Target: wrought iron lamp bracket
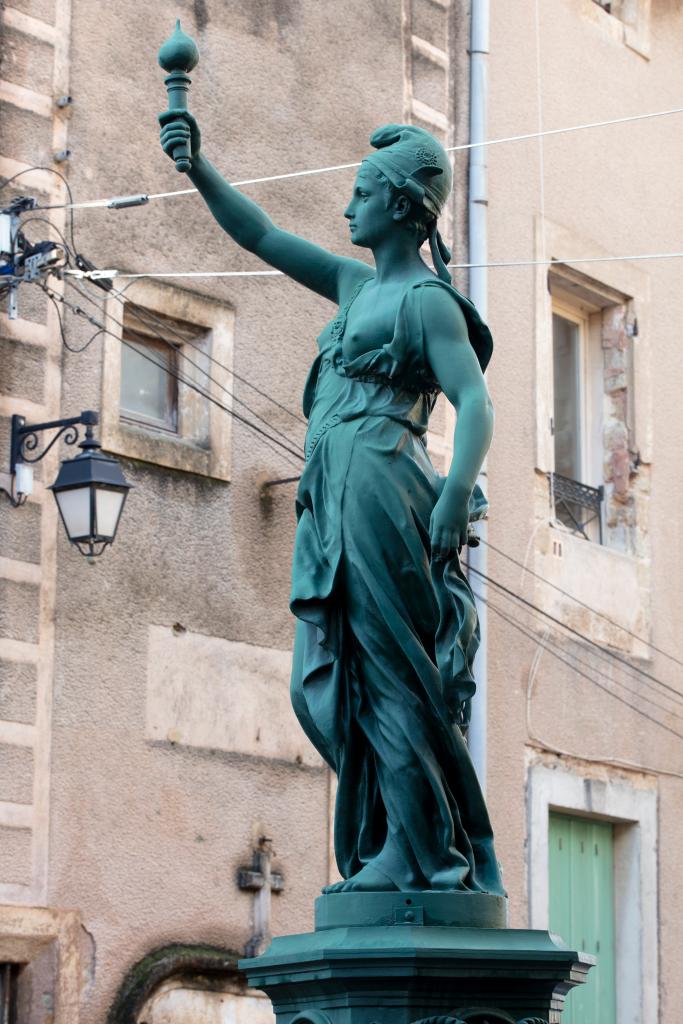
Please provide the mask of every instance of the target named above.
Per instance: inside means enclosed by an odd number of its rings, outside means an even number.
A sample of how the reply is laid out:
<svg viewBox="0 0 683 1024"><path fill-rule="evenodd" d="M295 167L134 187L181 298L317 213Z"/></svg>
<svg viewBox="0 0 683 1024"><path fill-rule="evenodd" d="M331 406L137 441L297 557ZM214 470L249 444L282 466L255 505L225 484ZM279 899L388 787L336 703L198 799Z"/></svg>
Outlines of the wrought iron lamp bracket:
<svg viewBox="0 0 683 1024"><path fill-rule="evenodd" d="M18 498L15 492L14 481L18 463L34 464L40 462L61 437L67 445L74 446L79 439L79 426L85 426L85 441L93 441L93 427L99 423L98 413L91 410L84 410L78 416L28 425L24 416L16 414L12 416L11 427L9 474L1 474L0 479L0 488L6 492L15 507L25 503L26 496ZM40 433L53 430L57 432L42 449L36 453L40 443Z"/></svg>

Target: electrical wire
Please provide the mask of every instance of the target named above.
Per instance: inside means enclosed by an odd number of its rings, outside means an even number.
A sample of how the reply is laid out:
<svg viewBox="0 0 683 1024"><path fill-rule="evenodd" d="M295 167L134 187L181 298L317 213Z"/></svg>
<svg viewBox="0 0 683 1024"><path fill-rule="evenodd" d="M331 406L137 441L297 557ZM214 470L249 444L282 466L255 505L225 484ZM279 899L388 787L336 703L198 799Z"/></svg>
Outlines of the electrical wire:
<svg viewBox="0 0 683 1024"><path fill-rule="evenodd" d="M575 126L567 129L560 129L540 130L536 132L518 136L511 136L504 139L492 140L483 143L471 144L461 147L451 147L451 150L471 148L475 145L489 145L509 141L516 141L526 138L536 138L540 139L547 135L558 134L564 131L576 131L585 128L597 127L609 124L623 123L648 117L662 116L669 113L680 113L683 108L676 108L675 110L663 111L648 115L639 115L631 117L616 119L611 121L599 122ZM618 257L593 257L572 259L554 260L508 261L504 263L491 263L485 265L490 267L499 266L524 266L546 264L553 262L597 262L617 260L644 259L654 259L683 256L683 253L660 253L658 254L644 254L637 256L633 255ZM81 204L73 204L73 198L69 184L64 176L53 168L43 167L26 168L0 184L0 188L3 188L22 175L32 170L43 170L52 171L64 182L69 195L70 201L68 205L71 210L71 231L72 241L75 250L75 242L73 234L73 210ZM232 398L241 404L258 419L263 422L287 441L291 440L267 422L245 403L237 398L214 378L185 355L184 357L196 368L205 374L207 378L225 391ZM60 312L52 293L46 292L55 306L59 321L61 334L66 348L70 351L77 353L84 351L100 333L112 333L101 327L81 349L75 349L67 343L64 333ZM236 182L235 185L256 183L260 181L275 180L310 173L321 173L327 170L343 169L354 165L339 165L334 168L321 168L306 172L294 172L284 175L260 179L252 179L242 182ZM532 574L564 594L574 600L613 625L646 644L641 638L624 627L619 626L607 617L569 595L553 584L534 573ZM212 272L206 276L251 276L256 274L260 276L279 276L280 272L276 271L253 271L229 272ZM655 682L659 685L678 694L678 691L640 669L635 669L626 660L621 658L613 652L609 652L610 656L620 661L630 669L638 672ZM272 399L264 392L242 378L243 382L248 386L252 387L269 400L272 401L291 416L296 416L292 412ZM66 260L69 261L69 249L63 234L51 221L45 221L57 231L64 244ZM653 649L679 663L683 664L680 660L655 647L655 645L649 645ZM588 642L593 643L590 639L566 626L558 620L554 620L564 627L575 633ZM118 276L131 278L151 276L172 276L159 274L149 275L129 275L119 274ZM455 267L471 268L482 264L451 264ZM86 272L83 276L90 276L94 274L100 277L105 276L103 272L94 271L89 274ZM32 217L22 223L26 224L33 220L42 222L45 218ZM191 272L181 276L205 276L200 272ZM138 320L150 327L149 323L142 316L137 316ZM171 194L159 193L151 198L161 198ZM81 296L93 300L76 288L76 290ZM508 557L511 561L516 562L511 556L507 556L502 552L498 552L504 557ZM548 615L541 609L536 609L540 614ZM513 595L525 603L529 603L517 595ZM121 293L116 296L122 302ZM234 372L226 367L222 367L230 372ZM296 417L299 421L304 422L300 417ZM129 310L136 315L136 310ZM182 339L186 344L188 339ZM120 326L119 321L113 320ZM94 323L93 318L88 318ZM164 337L156 332L159 337ZM232 374L238 379L238 375ZM491 544L493 550L497 550ZM202 352L203 357L207 354ZM40 206L34 209L41 209Z"/></svg>
<svg viewBox="0 0 683 1024"><path fill-rule="evenodd" d="M643 670L639 669L628 662L625 659L621 658L613 652L608 651L603 648L597 644L589 638L575 630L570 627L546 613L541 609L539 609L534 605L522 598L518 595L514 595L513 592L509 591L510 595L528 605L536 611L541 614L546 615L559 625L564 628L574 633L581 638L591 643L595 646L602 652L603 652L603 656L606 655L610 658L616 658L616 660L621 662L628 670L632 672L636 672L640 675L644 675L660 686L674 693L679 697L683 697L678 691L659 680L655 677L648 673L643 672ZM275 429L269 424L255 413L251 408L245 404L247 403L242 403L249 411L264 423L269 426L271 430ZM83 294L74 284L70 282L72 287L83 297L88 298L91 302L95 302L91 297ZM206 373L204 370L191 360L190 359L190 363L202 372ZM278 431L275 431L288 442L291 440L285 435ZM222 386L212 377L207 373L209 380L213 381L219 385L217 386ZM497 586L504 589L502 584L498 584L496 581L491 581ZM120 322L114 319L115 323L122 328L124 327ZM666 711L667 709L660 705L655 705ZM616 685L623 685L617 681L613 680ZM600 671L596 669L597 673L604 675L604 673L600 673ZM157 335L163 339L163 335L159 334ZM512 559L510 560L516 563L516 560ZM478 572L478 569L473 571ZM479 573L480 576L484 574ZM609 678L606 675L605 678ZM538 574L533 573L537 576ZM229 394L231 392L226 392ZM627 692L632 692L631 690ZM488 545L492 547L492 545ZM586 663L580 662L586 664Z"/></svg>
<svg viewBox="0 0 683 1024"><path fill-rule="evenodd" d="M589 661L582 658L574 651L569 651L558 643L556 638L565 638L559 632L555 632L553 638L553 631L551 627L547 627L541 642L544 647L552 648L571 658L572 660L623 691L632 697L638 699L641 695L638 691L634 690L624 681L602 670ZM683 715L672 708L660 703L653 696L648 696L648 703L664 712L683 722ZM670 701L675 705L681 706L681 702L665 694L662 698ZM633 679L633 682L637 684L639 680ZM481 600L489 600L487 597ZM499 609L501 616L503 612ZM628 677L630 681L633 677Z"/></svg>
<svg viewBox="0 0 683 1024"><path fill-rule="evenodd" d="M306 426L306 420L298 416L258 387L236 373L230 368L221 363L209 354L203 352L199 346L184 338L176 331L177 336L187 345L194 348L206 358L231 374L236 379L259 394L298 422ZM245 402L236 396L196 363L184 352L179 352L182 358L189 362L226 393L234 401L241 405L260 421L289 444L290 440L285 434L262 417ZM32 221L39 221L47 224L57 232L63 242L66 266L70 264L72 254L77 261L72 209L71 214L71 236L74 253L70 252L68 244L59 228L50 221L45 218L33 216L22 222L21 228L17 232ZM100 331L93 335L83 347L77 349L70 345L66 339L60 314L57 308L61 336L63 343L67 350L75 354L85 351L98 335ZM122 294L115 289L109 287L108 292L116 297L123 304ZM4 182L1 187L23 174L28 173L29 169L25 169ZM64 181L71 199L72 195L69 184L60 172L54 171ZM149 322L144 320L136 311L130 309L139 321L150 326ZM93 300L90 296L76 288L82 298ZM166 340L159 332L154 331L162 340ZM151 318L161 323L154 315L150 313ZM113 318L117 326L124 326ZM32 170L50 169L36 167ZM1 295L9 288L1 290Z"/></svg>
<svg viewBox="0 0 683 1024"><path fill-rule="evenodd" d="M676 694L679 698L683 696L678 690L670 686L649 673L632 665L627 661L614 652L607 650L588 637L557 619L553 616L529 602L524 598L507 589L501 584L496 581L491 580L478 570L474 569L480 576L487 579L500 589L507 593L512 599L519 601L527 606L537 613L542 615L548 618L556 624L572 633L581 639L587 642L596 648L601 652L603 657L605 656L617 660L631 672L635 672L642 676L644 676L664 689ZM244 407L259 419L263 423L280 435L285 441L290 442L290 440L286 435L279 431L278 431L269 424L245 403L241 403ZM65 346L71 351L78 352L83 351L94 339L100 332L99 330L86 344L83 348L77 350L68 345L65 338L61 320L61 317L59 317L60 322L60 327ZM196 368L202 372L211 380L233 397L229 391L221 385L209 374L188 357L188 361ZM69 282L72 286L82 298L85 298L92 303L96 304L94 299L90 296L80 291L73 282ZM532 574L555 589L560 591L570 598L571 596L546 580L538 574L533 572L532 570L529 570ZM508 557L510 561L521 567L521 563L510 556L506 556L504 552L492 545L488 545L494 550L501 554L504 557ZM577 602L596 614L610 622L618 628L618 624L614 623L605 616L586 605L582 602ZM123 324L114 318L112 318L119 327L123 328ZM95 325L98 326L97 321L90 317L87 318ZM156 333L163 341L163 335ZM142 322L144 323L143 318L137 318ZM630 634L639 639L636 634ZM160 366L163 364L155 364ZM624 630L629 633L631 631ZM679 659L672 659L677 661ZM58 314L59 315L59 310L57 310Z"/></svg>
<svg viewBox="0 0 683 1024"><path fill-rule="evenodd" d="M70 302L62 296L48 290L54 299L61 302L75 314L83 316L98 327L102 332L109 335L119 343L133 350L173 378L188 387L260 436L265 443L270 447L274 445L282 451L278 453L291 464L296 465L289 456L294 457L301 462L305 461L304 456L299 452L287 446L276 438L272 437L245 417L221 403L213 396L203 390L194 382L185 377L180 373L172 371L168 366L158 362L145 353L140 352L138 348L126 342L103 325L92 318L80 307Z"/></svg>
<svg viewBox="0 0 683 1024"><path fill-rule="evenodd" d="M559 654L556 648L547 643L547 647L552 655L562 662L566 664L578 674L592 682L601 689L620 702L642 716L677 736L683 739L683 734L678 733L653 717L648 715L615 693L607 687L599 683L593 678L575 667L577 666ZM581 634L577 631L551 616L531 603L510 591L502 585L492 580L484 574L475 569L474 570L479 576L486 579L505 592L511 597L521 602L532 610L541 614L555 622L561 627L587 641L602 652L603 649L593 641ZM102 325L98 325L96 321L82 310L81 308L70 303L60 296L56 296L49 289L45 288L44 289L55 306L60 324L60 328L63 340L65 340L61 316L55 299L60 298L62 302L70 308L77 314L86 316L88 320L98 326L98 333L107 333L116 339L116 335L109 331ZM515 628L531 639L535 641L536 639L532 633L526 631L488 600L484 601L500 617L511 624ZM632 691L621 682L605 675L598 670L599 675L609 680L610 684L619 686L623 689L630 695L634 695ZM642 670L636 670L641 674L646 676L664 688L670 690L680 696L677 691L658 680L648 673L643 673ZM138 353L156 366L161 368L167 372L171 372L169 368L143 353ZM255 430L267 440L276 443L274 438L270 438L252 424L247 422L248 426ZM182 382L192 386L191 382L186 380L179 374L171 373L171 376ZM634 669L627 662L610 652L610 656L625 664L628 669ZM671 710L667 709L653 701L652 703L659 708L669 714L674 714ZM124 344L136 351L140 351L135 346L123 341ZM587 666L587 663L574 656L574 661ZM211 401L211 397L197 388L194 389L197 390ZM232 414L233 410L228 410L227 407L220 406ZM242 417L236 416L237 420ZM75 289L81 294L79 289Z"/></svg>
<svg viewBox="0 0 683 1024"><path fill-rule="evenodd" d="M511 600L520 604L527 608L534 614L552 622L578 639L591 646L603 660L611 659L623 665L630 673L634 673L650 681L664 690L674 694L677 699L683 701L683 692L659 679L645 670L633 665L625 658L614 651L604 647L590 637L564 622L504 585L471 565L467 568L485 580Z"/></svg>
<svg viewBox="0 0 683 1024"><path fill-rule="evenodd" d="M522 606L529 611L531 615L544 622L549 621L563 630L592 647L597 657L606 663L612 665L617 662L626 673L630 674L634 678L639 678L645 686L652 690L653 683L664 691L667 698L678 703L683 702L683 694L680 690L661 680L630 662L614 650L604 646L590 637L547 612L496 580L490 577L489 581L497 590L500 596L511 603L517 609ZM473 567L470 567L476 573L480 572Z"/></svg>
<svg viewBox="0 0 683 1024"><path fill-rule="evenodd" d="M486 264L487 267L522 266L528 266L543 265L555 262L575 263L626 260L673 258L683 256L683 253L660 253L656 254L632 255L617 257L593 257L558 260L550 260L510 261ZM558 134L563 131L574 131L610 124L622 123L649 116L653 117L671 113L679 113L683 108L670 111L664 111L648 115L642 115L630 118L622 118L604 122L596 122L592 124L580 125L565 129L554 129L517 136L512 136L505 139L492 140L474 145L492 145L500 142L517 141L526 138L541 138L546 135ZM100 333L106 333L115 338L117 337L102 325L100 325L82 309L67 302L63 297L57 296L66 305L79 315L85 316L90 322L98 326L98 330L83 347L76 349L68 345L65 336L61 313L54 294L49 289L42 287L55 307L59 323L61 336L66 348L72 352L83 352ZM593 683L637 713L682 739L682 734L678 733L656 719L648 715L587 675L578 669L569 661L558 654L556 649L547 643L548 651L555 657L566 664L576 672ZM543 610L539 609L530 602L494 581L484 574L475 569L480 576L497 586L512 597L527 606L534 611L541 614L555 622L562 628L566 630L587 642L600 651L605 651L596 642L551 616ZM5 181L0 185L1 189L29 170L44 170L51 171L59 176L66 186L69 195L70 203L59 207L50 208L69 208L71 216L71 234L74 251L76 248L74 239L73 216L73 209L85 206L87 204L74 204L70 187L65 177L53 168L43 168L37 167L23 170ZM275 271L233 272L217 272L205 275L200 272L169 275L156 274L152 275L117 275L123 277L172 276L279 276L279 272ZM257 183L261 181L270 181L310 174L322 173L329 171L345 169L356 165L339 165L332 168L320 168L309 171L298 172L241 182L236 182L235 185ZM501 619L517 629L534 642L538 642L534 634L527 631L488 600L484 601ZM209 400L214 402L226 411L249 426L267 440L277 444L274 438L268 436L256 427L220 403L216 402L212 397L195 386L194 389ZM639 669L634 670L663 688L681 697L680 692L669 686L650 674ZM630 694L634 693L623 684L594 668L593 670L614 685L620 686ZM64 244L65 257L68 263L69 257L68 246L61 231L49 221L47 223L57 231ZM624 664L630 671L635 669L626 660L612 652L608 652L609 656ZM165 198L174 194L188 194L191 190L182 190L177 193L160 193L149 198ZM208 379L221 386L208 373L187 357L190 363L206 375ZM183 379L182 375L171 373L177 380L193 388L191 381ZM166 371L170 372L169 368L146 355L150 362ZM453 267L472 268L482 264L452 264ZM612 622L612 620L586 605L584 606L607 621ZM473 148L473 144L459 147L450 147L451 151ZM587 667L588 663L573 655L574 661ZM539 578L555 589L566 594L553 584L539 576ZM655 706L670 714L675 714L662 706L653 701ZM636 638L642 640L638 636L627 629L617 626ZM664 656L669 657L680 664L679 659L660 651ZM129 347L141 354L135 346L123 341ZM80 289L74 288L82 297L91 298L78 290ZM24 223L28 223L31 220L42 220L42 218L28 218ZM502 557L507 557L513 562L517 561L501 552ZM579 604L584 604L571 596L571 595L566 595ZM292 452L301 460L301 454ZM261 419L253 410L249 410L254 415ZM138 317L140 322L145 323L144 319ZM655 650L660 650L653 645L649 645ZM36 209L44 209L47 207L36 207ZM289 414L293 415L290 411L283 407ZM489 545L492 549L497 550L493 545ZM224 386L223 390L230 394ZM538 576L535 572L531 575ZM104 276L102 273L97 276ZM124 302L120 297L119 301Z"/></svg>
<svg viewBox="0 0 683 1024"><path fill-rule="evenodd" d="M530 574L577 604L604 620L614 627L626 633L645 645L650 647L657 652L679 664L683 664L679 659L657 647L653 644L650 644L637 634L625 627L621 626L607 616L578 599L531 569L526 569ZM258 419L286 441L291 443L291 439L286 435L279 431L261 417L245 403L238 399L222 385L193 361L186 357L192 366L204 373L210 381L223 389L228 395L241 404ZM102 331L98 330L94 336L80 349L75 349L68 344L65 338L60 313L55 301L51 294L50 296L57 311L63 343L70 352L79 353L85 350L91 343ZM494 545L487 541L484 542L489 548L512 563L521 568L525 568L520 561L509 555ZM631 670L643 674L641 670L622 659L616 657ZM76 288L75 290L83 297L94 303L94 299ZM666 687L667 685L646 673L647 677L654 680L662 686ZM601 651L604 651L610 657L615 657L614 653L610 652L598 645ZM133 315L137 315L137 309L130 304L129 310ZM531 605L532 608L542 614L547 614L542 609L538 609L536 605ZM576 634L583 639L593 643L595 643L583 634ZM114 318L112 318L119 327L123 328L123 324ZM137 316L139 321L145 323L144 317ZM667 688L678 694L680 692L668 686ZM165 340L159 332L155 332L160 339ZM564 624L553 618L554 621L563 626ZM180 339L183 340L179 332L175 332ZM523 601L526 601L518 595L513 595ZM502 584L494 584L502 588ZM123 303L123 300L119 297L119 301ZM92 318L91 322L96 323ZM162 323L158 319L157 322Z"/></svg>
<svg viewBox="0 0 683 1024"><path fill-rule="evenodd" d="M677 691L660 693L649 681L639 678L639 669L627 663L623 665L613 659L612 654L608 649L595 643L594 655L609 668L610 674L605 677L619 686L624 686L623 682L616 679L611 673L614 669L625 673L626 681L637 683L648 691L648 699L665 711L670 714L675 714L673 707L666 708L658 704L649 694L652 693L668 701L676 708L683 706L683 696ZM500 589L501 585L492 580L492 585L496 590L496 596L501 597L512 605L515 613L519 613L520 606L516 598L511 597L509 592ZM525 613L538 620L552 633L552 626L548 626L544 619L542 610L534 606L532 610L521 608ZM559 620L554 620L558 638L571 641L572 637L561 631L572 629ZM601 675L606 675L598 667L591 663L583 663ZM571 653L581 664L582 660L575 653ZM584 639L590 644L589 637Z"/></svg>
<svg viewBox="0 0 683 1024"><path fill-rule="evenodd" d="M276 434L289 445L297 443L267 420L243 400L237 396L182 350L174 346L177 355L184 360L206 377L210 382L220 389L233 401L240 405L272 432ZM126 304L120 299L122 307L127 309L139 322L145 326L160 340L168 344L168 338L137 314L134 306L131 302ZM113 316L109 316L113 323L120 328L122 332L125 330L144 343L147 339ZM72 281L68 281L69 285L83 298L100 308L100 303L86 292L81 291ZM204 353L200 346L193 344L176 331L167 332L174 333L182 340L184 344L188 344L208 359L208 353Z"/></svg>
<svg viewBox="0 0 683 1024"><path fill-rule="evenodd" d="M258 386L254 384L228 366L209 354L205 356L216 366L231 374L233 378L252 390L257 394L268 401L299 424L307 427L307 420L287 407ZM149 324L153 322L163 327L186 344L201 351L197 345L186 339L171 325L163 323L151 310L144 308L144 313L139 312L143 308L131 303L134 308L130 311L142 322ZM112 287L108 292L123 304L125 300L122 292Z"/></svg>
<svg viewBox="0 0 683 1024"><path fill-rule="evenodd" d="M473 148L542 138L547 136L563 134L662 117L682 113L683 107L677 107L658 111L574 125L562 128L548 129L482 141L477 143L468 143L447 147L446 152L466 151ZM361 165L361 161L347 163L289 172L241 180L232 182L233 187L239 187L354 169ZM166 192L151 193L137 193L141 201L139 205L148 201L198 193L196 187ZM109 197L104 199L93 200L75 204L70 200L70 208L106 208L120 197ZM41 209L56 208L64 208L53 206L42 206Z"/></svg>
<svg viewBox="0 0 683 1024"><path fill-rule="evenodd" d="M205 376L207 380L214 384L236 403L244 407L249 413L288 443L293 443L289 437L265 419L244 401L236 396L223 384L214 377L205 369L180 349L174 346L177 355ZM146 338L114 317L109 316L113 323L133 336L137 340L144 343ZM138 321L143 324L160 340L169 344L168 340L161 332L156 330L141 317L137 317ZM82 297L86 299L99 308L99 302L95 299L79 289L73 282L69 281L69 285ZM130 308L133 303L128 303L128 312L135 316L135 310ZM193 345L202 355L206 355L199 346ZM188 344L188 339L183 340Z"/></svg>
<svg viewBox="0 0 683 1024"><path fill-rule="evenodd" d="M220 363L208 354L203 352L200 347L184 338L178 334L183 342L197 349L204 356L223 369L230 373L242 383L251 388L293 418L304 425L306 425L306 420L298 416L276 400L270 397L267 393L237 374L230 368ZM74 235L73 214L73 209L71 212L71 236L73 248L73 253L71 252L64 236L58 227L46 218L31 216L21 223L21 227L17 229L17 235L24 226L32 221L36 221L48 224L51 227L57 232L61 239L64 247L66 265L69 266L71 261L71 257L77 260L75 239ZM220 386L234 400L241 404L260 420L288 441L290 440L284 434L261 417L244 402L235 396L216 381L213 382ZM0 187L1 188L8 184L20 176L29 172L29 170L51 170L50 168L34 167L19 172L11 178L4 181ZM80 352L85 350L94 338L94 337L81 349L74 349L68 345L62 330L62 338L67 349L75 353ZM69 184L64 176L57 171L53 171L65 182L70 198L73 198ZM122 301L122 293L112 288L108 288L109 293L114 294ZM1 290L0 294L4 294L9 289L9 285ZM88 272L79 271L79 274L86 276ZM150 316L159 323L161 322L150 313ZM138 320L143 320L140 316L136 314ZM181 353L187 359L191 362L187 356ZM85 297L82 292L80 297Z"/></svg>
<svg viewBox="0 0 683 1024"><path fill-rule="evenodd" d="M510 595L523 603L528 605L534 610L541 614L546 615L559 625L573 633L597 647L604 654L611 658L615 658L623 664L632 672L634 671L641 675L644 675L648 678L655 682L662 687L669 690L674 693L679 697L683 697L678 691L664 683L648 673L642 672L644 671L633 666L625 660L616 655L612 652L607 651L589 638L575 630L558 620L546 613L541 609L539 609L534 605L527 601L519 595L515 595L512 591L507 591ZM83 293L70 281L71 286L83 297L94 303L95 301L93 298ZM250 412L267 425L270 426L270 429L276 429L271 426L264 420L260 417L244 403L242 403ZM189 360L191 364L202 372L206 373L204 370L191 360ZM497 581L491 581L494 585L504 590L507 589L501 584L497 583ZM278 431L275 431L288 442L291 440L287 436ZM220 386L222 386L213 378L207 373L207 378ZM624 684L616 680L611 680L615 685L619 685L623 686ZM123 328L123 324L113 318L115 323L120 327ZM669 710L654 702L656 706L665 711ZM475 569L473 570L483 577L485 575L479 571ZM600 670L596 669L595 670L606 678L609 678L603 674L605 673L600 673ZM576 659L583 664L588 664L580 661L582 659ZM162 335L157 335L164 340ZM629 693L633 692L627 689ZM229 394L231 392L226 392Z"/></svg>
<svg viewBox="0 0 683 1024"><path fill-rule="evenodd" d="M570 758L593 764L598 764L646 773L654 773L683 780L683 772L653 766L605 754L593 755L567 750L537 735L532 723L532 702L538 674L548 638L551 632L550 626L546 626L540 640L536 639L536 649L532 659L527 679L525 708L526 706L526 721L527 743L546 753L552 753L561 757Z"/></svg>
<svg viewBox="0 0 683 1024"><path fill-rule="evenodd" d="M510 555L487 540L482 539L483 543L496 553L573 602L601 619L613 627L633 638L647 647L679 665L683 666L683 660L667 652L604 614L555 584L540 574L530 569L519 560Z"/></svg>
<svg viewBox="0 0 683 1024"><path fill-rule="evenodd" d="M295 413L276 399L225 364L218 360L209 353L204 353L200 346L185 337L170 324L164 322L149 309L138 306L134 303L127 304L130 301L125 298L123 292L133 284L132 280L124 289L118 290L112 287L107 289L107 294L117 298L122 305L126 304L127 309L141 322L150 327L153 322L180 340L183 344L196 349L212 363L229 374L235 379L268 401L299 424L307 427L306 419ZM93 283L97 282L98 278L93 278Z"/></svg>
<svg viewBox="0 0 683 1024"><path fill-rule="evenodd" d="M113 269L105 269L90 272L86 271L73 272L74 277L87 277L95 281L104 279L117 278L133 280L137 279L174 277L191 278L234 277L278 277L285 276L282 271L276 270L221 271L212 271L162 272L128 273Z"/></svg>
<svg viewBox="0 0 683 1024"><path fill-rule="evenodd" d="M88 340L82 347L76 348L70 345L66 338L63 322L57 299L51 290L41 283L40 286L52 303L55 309L57 316L61 338L63 345L68 351L75 354L79 354L85 351L92 343L99 334L103 333L103 328L99 328ZM91 322L98 326L92 318L88 317ZM88 315L82 310L78 311L85 316Z"/></svg>
<svg viewBox="0 0 683 1024"><path fill-rule="evenodd" d="M657 253L631 254L615 256L575 257L556 257L525 260L500 261L483 264L453 263L448 264L449 268L462 269L480 267L497 268L526 267L562 264L575 264L640 261L670 259L683 257L683 252L679 251Z"/></svg>
<svg viewBox="0 0 683 1024"><path fill-rule="evenodd" d="M588 674L577 668L569 659L564 657L547 645L548 652L559 661L565 664L576 674L587 680L607 694L642 717L677 737L683 739L683 734L672 728L631 703ZM538 638L529 630L504 613L488 599L482 598L473 591L476 597L484 603L505 622L530 640L535 644L539 643Z"/></svg>
<svg viewBox="0 0 683 1024"><path fill-rule="evenodd" d="M142 352L139 348L123 339L118 339L114 333L107 330L105 332L120 342L123 346L136 353L166 373L178 382L190 388L238 421L242 423L261 436L262 442L282 457L291 465L296 465L284 452L289 452L296 457L303 460L303 456L287 447L276 439L271 437L247 419L221 403L195 385L187 378L177 372L172 371L168 366L153 359L148 353ZM278 445L282 452L278 452L274 445Z"/></svg>
<svg viewBox="0 0 683 1024"><path fill-rule="evenodd" d="M674 259L683 258L683 250L670 252L633 254L610 256L545 258L526 260L511 260L481 263L451 263L447 265L450 269L503 268L546 266L565 264L586 264L612 262L623 262ZM158 279L261 277L288 277L281 271L276 270L224 271L174 271L135 273L128 273L116 269L110 268L91 272L70 270L66 272L77 278L89 278L94 281L102 279Z"/></svg>

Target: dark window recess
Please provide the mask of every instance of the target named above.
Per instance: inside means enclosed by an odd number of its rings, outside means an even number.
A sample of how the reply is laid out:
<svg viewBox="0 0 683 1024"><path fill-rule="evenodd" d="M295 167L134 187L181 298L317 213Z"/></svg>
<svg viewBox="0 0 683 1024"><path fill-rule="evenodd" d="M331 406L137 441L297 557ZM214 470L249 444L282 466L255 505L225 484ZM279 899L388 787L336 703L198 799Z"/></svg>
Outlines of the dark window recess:
<svg viewBox="0 0 683 1024"><path fill-rule="evenodd" d="M17 982L21 965L13 963L0 963L0 1024L18 1024L17 1009Z"/></svg>
<svg viewBox="0 0 683 1024"><path fill-rule="evenodd" d="M611 13L612 4L612 0L594 0L595 3L602 8L608 13Z"/></svg>
<svg viewBox="0 0 683 1024"><path fill-rule="evenodd" d="M602 520L601 509L604 496L604 486L592 487L556 473L549 473L548 476L557 516L572 533L582 536L587 540L591 539L586 529L593 523L597 523L600 543L602 543Z"/></svg>

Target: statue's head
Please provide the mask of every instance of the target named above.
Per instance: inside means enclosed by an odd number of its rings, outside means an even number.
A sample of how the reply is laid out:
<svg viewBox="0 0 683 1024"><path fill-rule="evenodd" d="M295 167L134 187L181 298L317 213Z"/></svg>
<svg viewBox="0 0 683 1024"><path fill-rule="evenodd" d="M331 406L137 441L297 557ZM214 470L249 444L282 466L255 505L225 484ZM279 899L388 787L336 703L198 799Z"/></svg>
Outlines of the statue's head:
<svg viewBox="0 0 683 1024"><path fill-rule="evenodd" d="M388 232L398 230L410 232L418 248L429 238L437 272L450 280L444 264L451 257L438 233L436 223L450 192L452 184L452 169L444 148L429 132L416 126L404 125L387 125L375 131L369 140L377 151L363 160L354 185L354 194L344 214L350 222L351 239L354 244L372 248L381 242Z"/></svg>

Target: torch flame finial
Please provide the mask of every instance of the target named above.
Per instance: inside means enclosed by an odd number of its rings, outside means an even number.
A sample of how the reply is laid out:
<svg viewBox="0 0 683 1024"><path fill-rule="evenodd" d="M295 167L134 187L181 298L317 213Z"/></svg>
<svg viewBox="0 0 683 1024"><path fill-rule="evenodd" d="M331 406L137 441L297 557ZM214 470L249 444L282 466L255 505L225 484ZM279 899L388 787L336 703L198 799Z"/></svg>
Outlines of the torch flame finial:
<svg viewBox="0 0 683 1024"><path fill-rule="evenodd" d="M161 67L168 73L176 71L189 72L196 66L199 60L199 52L193 39L181 30L181 20L177 18L174 32L162 45L158 54L158 61Z"/></svg>

